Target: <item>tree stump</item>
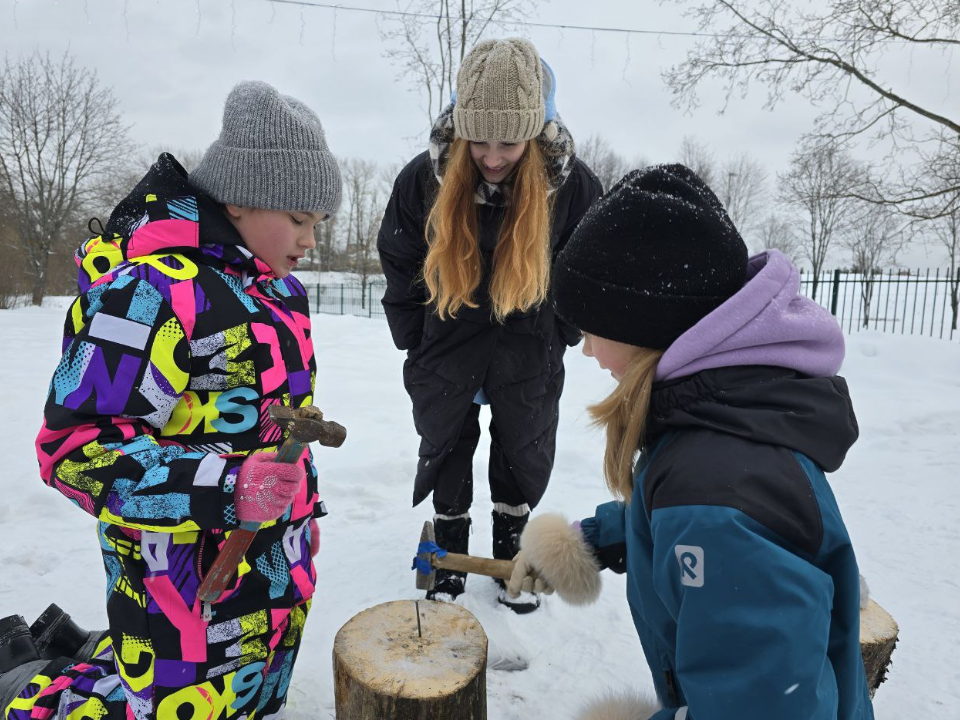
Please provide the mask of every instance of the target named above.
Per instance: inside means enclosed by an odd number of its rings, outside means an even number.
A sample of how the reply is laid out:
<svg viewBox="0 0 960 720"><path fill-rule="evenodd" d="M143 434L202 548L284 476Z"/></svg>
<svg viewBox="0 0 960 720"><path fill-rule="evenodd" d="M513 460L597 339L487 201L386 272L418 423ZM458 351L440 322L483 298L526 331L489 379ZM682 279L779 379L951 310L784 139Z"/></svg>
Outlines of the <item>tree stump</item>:
<svg viewBox="0 0 960 720"><path fill-rule="evenodd" d="M874 601L870 600L867 608L862 610L860 616L860 644L868 686L872 697L881 683L886 679L886 672L894 649L898 640L899 627L890 615Z"/></svg>
<svg viewBox="0 0 960 720"><path fill-rule="evenodd" d="M450 603L411 600L388 602L365 610L353 617L336 634L333 653L336 719L343 720L486 720L486 698L487 636L477 620L466 608Z"/></svg>

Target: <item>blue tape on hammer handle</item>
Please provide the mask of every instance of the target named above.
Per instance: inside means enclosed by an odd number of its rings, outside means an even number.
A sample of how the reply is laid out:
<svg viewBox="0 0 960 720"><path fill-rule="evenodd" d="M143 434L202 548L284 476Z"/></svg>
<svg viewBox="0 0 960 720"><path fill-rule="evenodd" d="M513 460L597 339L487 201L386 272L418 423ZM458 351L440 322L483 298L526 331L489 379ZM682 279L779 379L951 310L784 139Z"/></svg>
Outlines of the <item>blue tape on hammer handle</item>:
<svg viewBox="0 0 960 720"><path fill-rule="evenodd" d="M418 555L413 559L413 563L410 569L415 569L422 574L429 574L435 570L428 560L418 556L424 553L435 554L439 557L443 557L448 553L433 542L423 542L418 545Z"/></svg>
<svg viewBox="0 0 960 720"><path fill-rule="evenodd" d="M418 546L418 554L428 553L435 554L439 557L444 557L447 553L446 549L441 548L434 542L421 542Z"/></svg>
<svg viewBox="0 0 960 720"><path fill-rule="evenodd" d="M427 575L434 571L434 569L428 560L418 557L414 557L411 569L415 569L421 574Z"/></svg>

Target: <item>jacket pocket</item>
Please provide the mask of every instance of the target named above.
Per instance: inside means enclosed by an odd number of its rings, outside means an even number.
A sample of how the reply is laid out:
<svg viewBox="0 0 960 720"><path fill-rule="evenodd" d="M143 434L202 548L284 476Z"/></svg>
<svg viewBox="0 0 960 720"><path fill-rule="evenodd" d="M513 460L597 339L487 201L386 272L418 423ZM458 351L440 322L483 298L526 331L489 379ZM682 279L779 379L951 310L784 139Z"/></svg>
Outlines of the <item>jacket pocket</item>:
<svg viewBox="0 0 960 720"><path fill-rule="evenodd" d="M310 529L309 524L312 517L308 517L287 526L284 531L282 542L282 546L294 600L295 604L308 600L314 595L316 584L316 572L310 552Z"/></svg>

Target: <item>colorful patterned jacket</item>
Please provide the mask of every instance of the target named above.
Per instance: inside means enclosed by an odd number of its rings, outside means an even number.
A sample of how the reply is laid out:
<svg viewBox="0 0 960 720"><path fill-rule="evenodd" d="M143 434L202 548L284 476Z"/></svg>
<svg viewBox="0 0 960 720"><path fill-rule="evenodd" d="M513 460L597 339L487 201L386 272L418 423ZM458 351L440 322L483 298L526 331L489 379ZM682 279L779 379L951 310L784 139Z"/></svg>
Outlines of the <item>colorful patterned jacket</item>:
<svg viewBox="0 0 960 720"><path fill-rule="evenodd" d="M233 709L258 705L255 694L271 675L265 670L289 624L303 621L305 603L314 593L315 575L309 552L309 519L320 515L316 472L308 453L302 458L309 478L286 515L262 528L228 590L214 606L214 620L205 623L196 595L199 583L217 555L226 532L237 526L233 497L237 472L247 454L276 448L282 437L267 415L271 405L301 406L312 402L315 370L307 297L296 278L275 279L266 265L250 254L218 204L191 186L181 166L165 153L113 213L104 234L88 241L78 252L81 294L67 313L62 358L53 378L36 447L43 480L99 520L99 534L107 575L108 613L121 679L137 717L147 717L180 688L218 682L200 694L233 692Z"/></svg>

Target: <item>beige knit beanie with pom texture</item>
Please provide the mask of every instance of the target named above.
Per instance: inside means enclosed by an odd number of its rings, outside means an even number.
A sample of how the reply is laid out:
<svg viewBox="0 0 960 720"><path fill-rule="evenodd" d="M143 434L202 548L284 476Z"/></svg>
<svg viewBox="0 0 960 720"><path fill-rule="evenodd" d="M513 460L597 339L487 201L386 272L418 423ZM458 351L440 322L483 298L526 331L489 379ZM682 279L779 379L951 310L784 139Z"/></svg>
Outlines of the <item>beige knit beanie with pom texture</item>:
<svg viewBox="0 0 960 720"><path fill-rule="evenodd" d="M542 91L543 70L538 52L532 43L519 37L500 40L489 40L478 43L465 57L458 72L456 101L453 116L456 137L475 142L519 142L532 139L541 134L545 119L545 105Z"/></svg>

